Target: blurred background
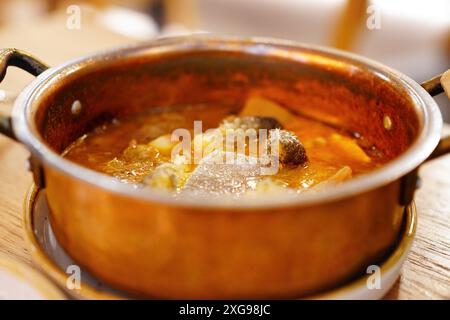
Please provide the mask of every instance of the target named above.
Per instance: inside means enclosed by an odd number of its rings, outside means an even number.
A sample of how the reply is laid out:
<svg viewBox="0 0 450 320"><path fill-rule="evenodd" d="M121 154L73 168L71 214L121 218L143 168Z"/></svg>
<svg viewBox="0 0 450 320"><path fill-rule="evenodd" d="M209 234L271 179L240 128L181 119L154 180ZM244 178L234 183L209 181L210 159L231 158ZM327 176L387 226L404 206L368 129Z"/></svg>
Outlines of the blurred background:
<svg viewBox="0 0 450 320"><path fill-rule="evenodd" d="M83 54L103 49L158 37L203 32L242 36L261 36L282 38L334 47L362 54L401 71L419 82L423 81L450 68L450 0L153 0L98 0L74 1L52 0L0 0L0 47L17 47L31 52L50 64L56 64ZM14 70L0 86L0 99L12 98L32 78ZM437 99L446 120L450 123L450 102L442 95Z"/></svg>

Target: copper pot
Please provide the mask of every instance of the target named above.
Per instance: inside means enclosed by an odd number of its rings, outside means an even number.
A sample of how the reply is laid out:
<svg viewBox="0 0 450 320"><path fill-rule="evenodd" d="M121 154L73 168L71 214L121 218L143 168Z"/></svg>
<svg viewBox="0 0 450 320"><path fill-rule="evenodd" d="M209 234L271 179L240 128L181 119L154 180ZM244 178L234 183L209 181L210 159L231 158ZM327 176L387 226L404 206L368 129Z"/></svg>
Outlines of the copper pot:
<svg viewBox="0 0 450 320"><path fill-rule="evenodd" d="M416 185L417 169L426 159L449 151L448 140L443 140L438 149L442 119L437 105L426 90L407 76L370 60L344 52L284 41L263 39L242 40L204 37L184 37L161 40L89 56L49 69L35 58L14 49L0 51L0 71L3 76L8 65L17 66L39 76L18 96L11 119L2 119L2 132L25 144L31 152L30 160L35 182L46 191L51 214L51 223L57 239L72 257L95 276L113 286L141 296L163 298L289 298L305 296L340 284L364 272L367 266L378 262L392 249L401 227L404 206L411 202ZM155 107L204 103L216 108L225 105L241 105L250 94L261 95L291 110L360 133L392 160L372 173L357 177L334 188L287 198L282 197L225 203L192 199L175 200L156 191L137 189L64 159L60 154L70 143L100 122ZM438 93L443 90L438 78L425 84L430 92ZM82 108L73 109L74 101L79 101Z"/></svg>

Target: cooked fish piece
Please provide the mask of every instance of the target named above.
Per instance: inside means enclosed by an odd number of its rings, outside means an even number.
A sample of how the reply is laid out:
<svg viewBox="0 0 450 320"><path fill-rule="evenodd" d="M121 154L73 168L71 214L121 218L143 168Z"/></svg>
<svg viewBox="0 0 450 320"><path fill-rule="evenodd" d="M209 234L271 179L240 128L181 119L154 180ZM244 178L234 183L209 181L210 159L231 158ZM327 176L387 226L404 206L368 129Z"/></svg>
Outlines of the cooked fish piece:
<svg viewBox="0 0 450 320"><path fill-rule="evenodd" d="M162 164L157 167L147 176L143 180L144 184L154 188L159 188L169 190L175 190L179 188L185 180L186 174L186 165L181 155L172 162L167 162Z"/></svg>
<svg viewBox="0 0 450 320"><path fill-rule="evenodd" d="M225 129L243 129L241 130L254 129L256 130L263 129L269 130L268 149L269 153L271 143L276 143L275 139L278 139L279 143L279 160L281 164L288 165L300 165L307 161L306 151L301 143L294 133L283 129L282 124L276 119L272 117L252 116L248 116L244 117L230 117L226 119L221 123L220 128Z"/></svg>
<svg viewBox="0 0 450 320"><path fill-rule="evenodd" d="M276 129L270 131L268 142L268 152L271 153L271 147L278 142L279 162L284 165L301 165L307 161L307 157L306 152L304 147L295 134L289 131L285 130Z"/></svg>
<svg viewBox="0 0 450 320"><path fill-rule="evenodd" d="M180 183L181 177L182 172L178 166L172 163L165 163L155 168L154 171L144 178L143 183L151 187L171 190L175 190Z"/></svg>
<svg viewBox="0 0 450 320"><path fill-rule="evenodd" d="M148 144L137 144L136 141L132 140L127 148L123 151L121 155L109 161L105 164L103 169L105 173L107 173L125 182L139 182L147 175L152 171L154 166L160 164L161 162L160 156L158 150Z"/></svg>
<svg viewBox="0 0 450 320"><path fill-rule="evenodd" d="M237 197L243 194L247 191L255 188L260 177L261 168L261 164L256 163L256 159L252 162L250 157L240 154L218 151L218 150L203 158L196 168L190 175L179 191L182 196L190 195L210 197L213 196L221 196L225 195ZM235 158L233 163L226 162L227 155Z"/></svg>

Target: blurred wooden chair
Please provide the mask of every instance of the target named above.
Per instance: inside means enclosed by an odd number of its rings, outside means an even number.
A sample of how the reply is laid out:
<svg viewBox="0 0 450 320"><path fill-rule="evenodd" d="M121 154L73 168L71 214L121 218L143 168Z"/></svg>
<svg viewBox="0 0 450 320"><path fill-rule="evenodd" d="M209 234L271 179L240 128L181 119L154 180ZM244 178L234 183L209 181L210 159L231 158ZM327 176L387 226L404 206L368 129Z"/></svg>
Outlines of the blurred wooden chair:
<svg viewBox="0 0 450 320"><path fill-rule="evenodd" d="M70 4L69 1L65 0L45 0L46 4L46 7L49 12L54 11L62 7L62 6ZM91 4L98 7L105 6L110 1L106 0L83 0L80 2Z"/></svg>
<svg viewBox="0 0 450 320"><path fill-rule="evenodd" d="M347 0L345 7L341 16L339 17L337 25L333 34L332 32L331 45L334 47L341 49L350 51L353 47L357 39L359 33L365 26L365 21L367 9L370 2L369 0Z"/></svg>

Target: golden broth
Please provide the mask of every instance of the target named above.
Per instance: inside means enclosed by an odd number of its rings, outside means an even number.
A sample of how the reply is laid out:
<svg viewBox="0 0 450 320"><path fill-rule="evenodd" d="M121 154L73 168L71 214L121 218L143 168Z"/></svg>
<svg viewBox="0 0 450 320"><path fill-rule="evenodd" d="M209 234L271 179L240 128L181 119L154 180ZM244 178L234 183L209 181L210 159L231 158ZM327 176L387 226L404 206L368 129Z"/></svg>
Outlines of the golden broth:
<svg viewBox="0 0 450 320"><path fill-rule="evenodd" d="M230 108L199 105L191 106L177 107L162 111L154 110L149 113L136 115L130 118L112 121L97 128L81 137L66 149L63 154L67 158L88 168L111 175L125 182L134 183L139 183L160 164L170 161L170 157L155 150L149 150L140 147L161 136L169 133L178 128L185 128L192 131L194 120L202 120L203 130L217 127L222 120L235 111ZM299 139L305 148L308 158L307 162L296 167L281 167L276 175L271 176L272 180L277 182L284 186L301 190L306 189L333 178L342 169L349 169L351 176L359 175L370 171L386 162L382 154L375 149L365 150L358 145L362 138L326 124L299 116L287 115L283 110L282 122L285 129L293 132ZM251 113L250 108L244 108L244 114ZM191 172L196 166L192 165L190 168Z"/></svg>

